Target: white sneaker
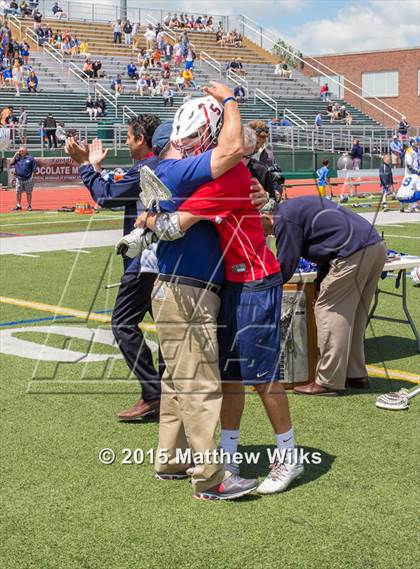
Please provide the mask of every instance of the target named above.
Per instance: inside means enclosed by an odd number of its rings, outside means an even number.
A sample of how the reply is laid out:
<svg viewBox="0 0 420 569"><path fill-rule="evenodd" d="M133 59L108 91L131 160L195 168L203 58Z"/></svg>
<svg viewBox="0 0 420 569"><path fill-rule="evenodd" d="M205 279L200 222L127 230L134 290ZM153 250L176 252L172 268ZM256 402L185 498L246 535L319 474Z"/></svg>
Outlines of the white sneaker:
<svg viewBox="0 0 420 569"><path fill-rule="evenodd" d="M262 494L272 494L281 492L286 490L293 480L301 476L304 470L304 466L299 463L292 463L275 461L270 467L270 471L267 477L257 488L257 493Z"/></svg>

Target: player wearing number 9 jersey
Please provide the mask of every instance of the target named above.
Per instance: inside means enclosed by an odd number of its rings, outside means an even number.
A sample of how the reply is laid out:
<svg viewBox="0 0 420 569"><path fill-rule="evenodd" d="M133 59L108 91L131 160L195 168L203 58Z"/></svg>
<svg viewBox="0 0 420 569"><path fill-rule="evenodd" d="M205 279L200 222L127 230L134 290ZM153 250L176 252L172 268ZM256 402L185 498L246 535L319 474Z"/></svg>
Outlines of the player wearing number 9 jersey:
<svg viewBox="0 0 420 569"><path fill-rule="evenodd" d="M420 201L420 137L417 137L410 140L410 146L406 151L404 160L405 164L405 175L401 185L397 193L397 199L402 203L410 203L409 211L419 211L416 202Z"/></svg>

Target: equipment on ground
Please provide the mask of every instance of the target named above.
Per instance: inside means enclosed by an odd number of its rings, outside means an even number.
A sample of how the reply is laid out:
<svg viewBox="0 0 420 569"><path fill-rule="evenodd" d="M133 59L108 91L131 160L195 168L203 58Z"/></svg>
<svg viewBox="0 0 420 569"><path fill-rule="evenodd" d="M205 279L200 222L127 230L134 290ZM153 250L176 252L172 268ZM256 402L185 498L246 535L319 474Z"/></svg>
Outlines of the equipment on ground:
<svg viewBox="0 0 420 569"><path fill-rule="evenodd" d="M411 390L401 389L397 392L392 392L380 395L376 401L376 406L379 408L389 410L407 410L409 406L409 401L413 398L420 393L420 386L418 386Z"/></svg>

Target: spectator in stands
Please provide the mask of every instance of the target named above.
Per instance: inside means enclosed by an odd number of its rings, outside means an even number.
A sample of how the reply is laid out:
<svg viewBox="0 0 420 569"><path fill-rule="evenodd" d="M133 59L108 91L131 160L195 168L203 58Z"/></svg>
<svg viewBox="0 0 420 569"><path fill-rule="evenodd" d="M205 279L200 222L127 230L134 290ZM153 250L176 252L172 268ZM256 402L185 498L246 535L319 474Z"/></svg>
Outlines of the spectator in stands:
<svg viewBox="0 0 420 569"><path fill-rule="evenodd" d="M101 78L103 75L101 71L102 69L102 62L99 60L97 60L92 63L93 78L96 79Z"/></svg>
<svg viewBox="0 0 420 569"><path fill-rule="evenodd" d="M183 69L185 70L181 73L184 79L184 86L188 88L193 87L193 88L197 88L197 86L194 80L193 79L193 75L191 70L189 69Z"/></svg>
<svg viewBox="0 0 420 569"><path fill-rule="evenodd" d="M358 139L354 139L353 144L350 155L352 159L353 163L353 168L354 170L358 170L361 168L362 164L363 156L364 152L363 148L360 144Z"/></svg>
<svg viewBox="0 0 420 569"><path fill-rule="evenodd" d="M27 87L29 93L37 93L38 86L39 82L34 70L32 70L26 80Z"/></svg>
<svg viewBox="0 0 420 569"><path fill-rule="evenodd" d="M64 146L65 142L66 142L67 136L66 130L63 122L59 122L56 131L56 135L59 148L60 147Z"/></svg>
<svg viewBox="0 0 420 569"><path fill-rule="evenodd" d="M25 145L27 140L27 124L28 122L27 117L27 113L23 105L20 109L20 113L18 119L17 127L17 131L20 141L21 144Z"/></svg>
<svg viewBox="0 0 420 569"><path fill-rule="evenodd" d="M62 8L60 7L58 2L55 2L52 8L52 13L60 20L67 17Z"/></svg>
<svg viewBox="0 0 420 569"><path fill-rule="evenodd" d="M164 62L161 68L161 75L164 79L169 80L171 77L171 68L168 62Z"/></svg>
<svg viewBox="0 0 420 569"><path fill-rule="evenodd" d="M225 47L226 40L226 36L224 35L223 28L219 29L218 29L216 33L216 43L218 43L221 47Z"/></svg>
<svg viewBox="0 0 420 569"><path fill-rule="evenodd" d="M165 43L163 51L164 53L164 57L166 62L171 62L173 54L174 48L170 43Z"/></svg>
<svg viewBox="0 0 420 569"><path fill-rule="evenodd" d="M144 80L145 80L148 92L151 96L154 96L156 93L157 86L156 82L157 81L148 74L146 74L144 78Z"/></svg>
<svg viewBox="0 0 420 569"><path fill-rule="evenodd" d="M287 63L283 63L282 66L281 73L281 77L285 78L286 79L291 79L292 77L292 70L288 67Z"/></svg>
<svg viewBox="0 0 420 569"><path fill-rule="evenodd" d="M245 102L246 98L246 95L245 90L242 85L237 85L234 90L234 95L238 103L242 103Z"/></svg>
<svg viewBox="0 0 420 569"><path fill-rule="evenodd" d="M388 193L393 190L393 184L394 186L392 169L390 164L391 162L391 158L389 154L383 155L383 160L379 168L379 173L380 185L382 193L382 199L381 204L384 212L389 210L386 202Z"/></svg>
<svg viewBox="0 0 420 569"><path fill-rule="evenodd" d="M183 59L181 43L178 41L174 44L173 48L174 60L174 65L178 68L181 64Z"/></svg>
<svg viewBox="0 0 420 569"><path fill-rule="evenodd" d="M111 90L115 92L116 96L119 96L123 91L122 79L121 74L118 74L116 78L111 78L111 85L110 83Z"/></svg>
<svg viewBox="0 0 420 569"><path fill-rule="evenodd" d="M4 84L7 86L12 86L13 82L12 68L8 65L4 68L3 73Z"/></svg>
<svg viewBox="0 0 420 569"><path fill-rule="evenodd" d="M43 16L42 16L41 12L37 9L33 12L34 30L35 31L41 27L42 19Z"/></svg>
<svg viewBox="0 0 420 569"><path fill-rule="evenodd" d="M162 52L164 51L165 43L165 35L163 30L160 30L158 34L157 32L156 39L156 46L158 50Z"/></svg>
<svg viewBox="0 0 420 569"><path fill-rule="evenodd" d="M79 47L80 55L81 55L86 58L90 57L89 49L89 45L87 41L85 40L84 40L80 43Z"/></svg>
<svg viewBox="0 0 420 569"><path fill-rule="evenodd" d="M156 47L154 51L152 52L150 60L151 67L155 68L159 68L161 65L160 61L161 57L161 53L157 47Z"/></svg>
<svg viewBox="0 0 420 569"><path fill-rule="evenodd" d="M127 19L124 23L123 28L125 45L130 46L131 46L132 42L132 37L133 27L130 21L130 20Z"/></svg>
<svg viewBox="0 0 420 569"><path fill-rule="evenodd" d="M401 116L401 117L398 130L400 138L401 141L405 141L407 138L407 136L409 125L405 116Z"/></svg>
<svg viewBox="0 0 420 569"><path fill-rule="evenodd" d="M71 56L73 48L70 42L70 38L66 37L63 41L61 45L60 50L64 57L66 55Z"/></svg>
<svg viewBox="0 0 420 569"><path fill-rule="evenodd" d="M80 42L76 34L75 34L70 37L71 54L72 56L76 56L79 55L80 51L79 50Z"/></svg>
<svg viewBox="0 0 420 569"><path fill-rule="evenodd" d="M402 159L404 155L404 148L402 143L399 139L397 135L394 135L392 140L390 144L391 158L392 167L396 168L400 168L402 163Z"/></svg>
<svg viewBox="0 0 420 569"><path fill-rule="evenodd" d="M352 122L352 116L351 114L347 109L345 113L344 121L346 125L347 126L351 126Z"/></svg>
<svg viewBox="0 0 420 569"><path fill-rule="evenodd" d="M96 101L95 104L95 105L97 109L97 115L100 116L106 116L107 113L106 108L106 103L102 96L99 96Z"/></svg>
<svg viewBox="0 0 420 569"><path fill-rule="evenodd" d="M20 2L19 7L22 17L31 16L32 16L32 11L28 4L29 3L25 0L24 0Z"/></svg>
<svg viewBox="0 0 420 569"><path fill-rule="evenodd" d="M13 115L13 106L9 105L2 110L0 117L0 124L4 127L6 127L9 121L9 117Z"/></svg>
<svg viewBox="0 0 420 569"><path fill-rule="evenodd" d="M142 75L141 75L138 80L136 84L136 92L142 97L146 94L147 96L148 92L148 88L147 83L144 76Z"/></svg>
<svg viewBox="0 0 420 569"><path fill-rule="evenodd" d="M90 59L86 59L85 61L82 69L85 74L89 77L89 79L93 78L93 65Z"/></svg>
<svg viewBox="0 0 420 569"><path fill-rule="evenodd" d="M89 115L90 121L96 120L97 116L97 111L96 106L95 106L91 96L89 95L86 100L85 103L85 112Z"/></svg>
<svg viewBox="0 0 420 569"><path fill-rule="evenodd" d="M192 70L193 68L195 56L195 54L194 52L190 47L187 52L187 54L185 58L185 69L190 69Z"/></svg>
<svg viewBox="0 0 420 569"><path fill-rule="evenodd" d="M24 84L23 81L23 72L18 60L16 59L13 67L12 70L13 86L14 85L16 92L16 97L20 97L20 86Z"/></svg>
<svg viewBox="0 0 420 569"><path fill-rule="evenodd" d="M181 47L181 53L183 58L185 58L188 52L189 46L190 48L190 43L189 39L188 34L185 30L181 35L180 41Z"/></svg>
<svg viewBox="0 0 420 569"><path fill-rule="evenodd" d="M184 93L185 83L183 75L183 72L182 70L176 78L175 82L177 90L180 93Z"/></svg>
<svg viewBox="0 0 420 569"><path fill-rule="evenodd" d="M283 115L283 116L279 123L279 126L286 127L291 127L293 126L292 122Z"/></svg>
<svg viewBox="0 0 420 569"><path fill-rule="evenodd" d="M28 65L29 63L30 51L30 47L29 45L26 41L21 45L20 50L20 54L22 58L25 65Z"/></svg>
<svg viewBox="0 0 420 569"><path fill-rule="evenodd" d="M322 100L326 101L330 101L331 97L331 92L330 94L328 83L326 83L320 87L320 96Z"/></svg>
<svg viewBox="0 0 420 569"><path fill-rule="evenodd" d="M127 74L129 78L134 80L138 78L137 68L135 64L132 62L130 62L127 67Z"/></svg>
<svg viewBox="0 0 420 569"><path fill-rule="evenodd" d="M16 177L16 192L17 204L13 211L22 211L21 200L22 193L26 193L28 207L27 207L28 211L32 211L32 193L34 185L33 177L37 167L37 162L32 156L28 155L27 150L25 146L21 146L11 160L10 165L15 169Z"/></svg>
<svg viewBox="0 0 420 569"><path fill-rule="evenodd" d="M122 35L122 29L121 20L117 19L113 25L113 29L114 37L113 41L114 45L119 44L121 45Z"/></svg>
<svg viewBox="0 0 420 569"><path fill-rule="evenodd" d="M321 112L318 112L315 119L315 126L319 128L323 126L322 116Z"/></svg>
<svg viewBox="0 0 420 569"><path fill-rule="evenodd" d="M149 50L149 49L153 50L155 45L156 35L156 34L151 24L149 24L145 33L144 32L144 36L146 40L146 49Z"/></svg>
<svg viewBox="0 0 420 569"><path fill-rule="evenodd" d="M43 124L47 138L49 147L50 150L53 145L57 149L57 140L56 135L57 123L55 119L52 114L53 113L48 113L47 117L44 119Z"/></svg>
<svg viewBox="0 0 420 569"><path fill-rule="evenodd" d="M241 34L234 29L233 32L233 43L234 47L238 48L242 48L243 47L243 43Z"/></svg>
<svg viewBox="0 0 420 569"><path fill-rule="evenodd" d="M171 108L172 107L174 103L174 93L172 89L171 89L169 85L167 85L164 90L163 93L163 99L165 108L168 104Z"/></svg>
<svg viewBox="0 0 420 569"><path fill-rule="evenodd" d="M338 103L336 101L332 106L331 118L330 122L332 123L335 121L339 121L340 119L340 107Z"/></svg>

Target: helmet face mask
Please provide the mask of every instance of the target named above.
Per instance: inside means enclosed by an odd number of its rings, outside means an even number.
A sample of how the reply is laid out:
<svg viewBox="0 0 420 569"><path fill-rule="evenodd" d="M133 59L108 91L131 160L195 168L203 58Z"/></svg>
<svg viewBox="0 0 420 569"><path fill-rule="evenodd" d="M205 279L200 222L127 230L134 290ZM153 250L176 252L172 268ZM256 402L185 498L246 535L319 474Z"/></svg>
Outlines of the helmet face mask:
<svg viewBox="0 0 420 569"><path fill-rule="evenodd" d="M207 96L189 101L180 107L175 115L171 139L177 149L181 152L184 157L197 155L202 153L217 144L217 139L221 128L222 122L223 110L220 104L212 97Z"/></svg>

